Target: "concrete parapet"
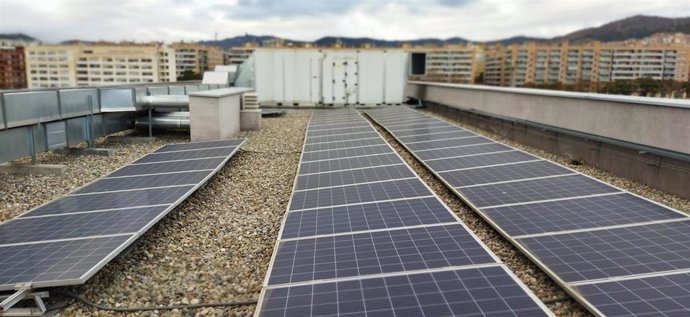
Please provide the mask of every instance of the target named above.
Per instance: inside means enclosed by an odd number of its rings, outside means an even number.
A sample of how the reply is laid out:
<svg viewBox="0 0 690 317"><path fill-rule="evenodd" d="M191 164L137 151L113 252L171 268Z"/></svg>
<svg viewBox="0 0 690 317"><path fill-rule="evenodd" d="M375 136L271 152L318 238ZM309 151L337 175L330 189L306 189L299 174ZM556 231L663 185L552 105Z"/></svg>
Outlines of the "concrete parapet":
<svg viewBox="0 0 690 317"><path fill-rule="evenodd" d="M67 165L49 164L24 164L4 163L0 165L0 173L5 174L14 174L25 175L29 174L40 175L54 175L59 176L64 174L67 169Z"/></svg>
<svg viewBox="0 0 690 317"><path fill-rule="evenodd" d="M262 111L259 109L249 109L245 110L240 110L240 124L241 130L260 130L262 125Z"/></svg>

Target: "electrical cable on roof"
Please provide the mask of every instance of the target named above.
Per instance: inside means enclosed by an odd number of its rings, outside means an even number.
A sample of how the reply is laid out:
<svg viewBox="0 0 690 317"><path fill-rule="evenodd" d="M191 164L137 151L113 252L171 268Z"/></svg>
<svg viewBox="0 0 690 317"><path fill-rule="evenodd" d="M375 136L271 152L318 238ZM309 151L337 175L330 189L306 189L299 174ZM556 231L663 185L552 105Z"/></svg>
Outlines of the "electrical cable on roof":
<svg viewBox="0 0 690 317"><path fill-rule="evenodd" d="M182 305L160 306L134 307L114 307L101 305L90 301L81 296L64 289L61 289L53 291L54 294L68 297L73 299L78 302L87 306L106 311L121 312L127 313L128 312L153 311L157 310L194 309L212 307L226 307L235 306L252 305L257 304L258 300L252 299L241 301L228 302L210 303L205 303Z"/></svg>

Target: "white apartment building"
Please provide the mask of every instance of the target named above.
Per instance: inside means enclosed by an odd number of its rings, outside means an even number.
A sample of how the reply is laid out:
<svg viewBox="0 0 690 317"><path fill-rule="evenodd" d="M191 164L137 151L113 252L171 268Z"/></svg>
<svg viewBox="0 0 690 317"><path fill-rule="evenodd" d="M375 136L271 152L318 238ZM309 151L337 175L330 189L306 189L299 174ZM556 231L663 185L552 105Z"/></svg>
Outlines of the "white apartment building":
<svg viewBox="0 0 690 317"><path fill-rule="evenodd" d="M408 48L413 64L410 79L415 80L441 81L459 83L474 83L475 79L483 70L484 54L480 46L469 46L459 45L457 46ZM424 64L423 70L416 64L421 62Z"/></svg>
<svg viewBox="0 0 690 317"><path fill-rule="evenodd" d="M104 44L92 45L78 44L76 45L40 45L27 47L25 51L27 82L29 88L91 86L137 83L172 82L176 81L175 70L175 54L174 49L161 45L117 44Z"/></svg>

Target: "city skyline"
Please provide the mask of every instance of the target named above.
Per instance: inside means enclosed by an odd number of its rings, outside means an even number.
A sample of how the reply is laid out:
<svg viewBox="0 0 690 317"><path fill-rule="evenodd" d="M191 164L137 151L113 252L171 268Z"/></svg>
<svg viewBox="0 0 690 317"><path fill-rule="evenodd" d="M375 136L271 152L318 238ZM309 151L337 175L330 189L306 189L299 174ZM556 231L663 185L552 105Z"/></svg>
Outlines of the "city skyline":
<svg viewBox="0 0 690 317"><path fill-rule="evenodd" d="M474 41L489 41L521 35L539 37L552 37L589 27L596 27L611 21L639 14L672 17L690 16L690 9L684 1L649 2L645 1L531 1L523 0L506 3L496 0L441 0L430 3L413 0L384 2L363 0L348 2L333 2L314 4L303 1L242 0L231 2L196 0L169 0L121 1L116 3L73 0L22 2L15 0L4 0L0 6L0 33L22 32L48 43L74 39L90 41L104 40L109 41L133 40L142 42L163 40L167 42L212 40L217 32L219 39L245 34L268 34L297 40L312 41L324 35L379 38L389 40L406 40L425 37L444 38L459 36ZM617 10L600 10L616 6Z"/></svg>

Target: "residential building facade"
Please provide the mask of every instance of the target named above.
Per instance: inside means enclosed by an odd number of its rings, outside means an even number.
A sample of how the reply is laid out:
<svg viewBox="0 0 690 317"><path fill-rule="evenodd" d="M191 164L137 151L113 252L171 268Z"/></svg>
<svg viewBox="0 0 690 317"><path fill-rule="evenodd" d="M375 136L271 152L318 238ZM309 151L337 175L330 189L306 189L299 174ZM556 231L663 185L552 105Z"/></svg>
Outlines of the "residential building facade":
<svg viewBox="0 0 690 317"><path fill-rule="evenodd" d="M631 80L646 77L661 80L687 81L690 74L690 45L648 45L637 43L631 44L595 42L575 45L564 42L557 44L545 44L531 43L490 48L487 52L484 77L484 83L490 85L520 87L530 84L561 83L567 85L607 82L623 79Z"/></svg>
<svg viewBox="0 0 690 317"><path fill-rule="evenodd" d="M254 51L258 46L258 45L249 44L241 47L234 47L224 53L224 63L227 65L237 65L241 64L249 58Z"/></svg>
<svg viewBox="0 0 690 317"><path fill-rule="evenodd" d="M11 43L3 43L0 46L0 89L19 89L26 88L27 84L25 68L25 61L24 46L18 46Z"/></svg>
<svg viewBox="0 0 690 317"><path fill-rule="evenodd" d="M220 48L202 45L198 44L178 42L170 45L175 51L176 69L176 76L179 77L186 71L190 71L201 75L205 71L214 69L216 65L224 65L224 53Z"/></svg>
<svg viewBox="0 0 690 317"><path fill-rule="evenodd" d="M129 43L123 44L104 43L100 44L50 45L31 46L26 48L25 54L28 88L55 87L91 86L133 83L176 82L175 50L169 47L158 44L135 44Z"/></svg>
<svg viewBox="0 0 690 317"><path fill-rule="evenodd" d="M484 68L484 52L482 47L477 45L458 45L456 46L432 47L418 47L406 48L411 56L412 63L411 67L410 80L433 81L470 84L475 82L476 78L481 74ZM425 67L418 67L417 63L423 63Z"/></svg>

